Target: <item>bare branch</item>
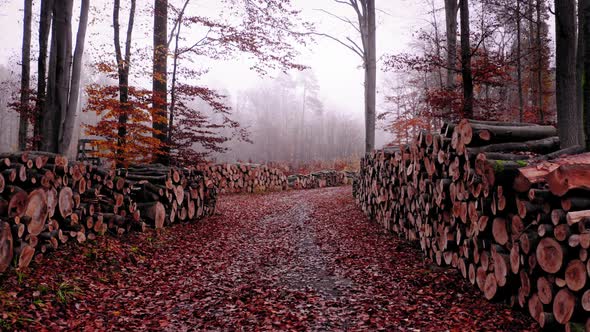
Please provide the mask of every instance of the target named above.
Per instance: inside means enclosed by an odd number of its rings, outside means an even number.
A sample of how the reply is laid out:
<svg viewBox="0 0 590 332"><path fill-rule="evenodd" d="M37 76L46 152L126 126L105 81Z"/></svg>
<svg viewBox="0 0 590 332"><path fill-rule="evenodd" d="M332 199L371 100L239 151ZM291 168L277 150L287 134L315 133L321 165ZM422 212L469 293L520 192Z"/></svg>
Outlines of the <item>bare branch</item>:
<svg viewBox="0 0 590 332"><path fill-rule="evenodd" d="M309 33L311 34L328 38L339 43L340 44L349 49L358 55L364 62L364 57L363 53L359 52L356 47L347 44L339 39L328 34L322 33L313 32Z"/></svg>
<svg viewBox="0 0 590 332"><path fill-rule="evenodd" d="M339 20L352 26L356 31L360 33L360 30L358 26L353 22L350 19L336 15L326 10L322 9L314 9L314 10L322 12L335 18Z"/></svg>

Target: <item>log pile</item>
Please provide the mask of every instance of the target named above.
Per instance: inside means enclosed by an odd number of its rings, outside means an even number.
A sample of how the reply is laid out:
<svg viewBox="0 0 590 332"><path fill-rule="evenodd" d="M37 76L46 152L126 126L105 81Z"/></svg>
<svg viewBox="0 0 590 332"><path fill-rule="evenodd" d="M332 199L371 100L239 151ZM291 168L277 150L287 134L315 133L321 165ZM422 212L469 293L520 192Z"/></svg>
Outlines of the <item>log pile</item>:
<svg viewBox="0 0 590 332"><path fill-rule="evenodd" d="M108 170L81 163L68 161L66 157L40 152L24 152L0 155L0 273L5 271L14 261L18 269L26 268L33 260L41 260L46 253L69 241L83 242L105 234L119 235L135 230L143 230L148 226L158 228L179 220L193 220L214 213L216 198L216 188L206 188L203 175L195 170L166 168L157 165L136 167L125 170Z"/></svg>
<svg viewBox="0 0 590 332"><path fill-rule="evenodd" d="M288 189L287 178L281 170L269 167L266 165L242 163L233 164L228 163L224 164L199 164L196 169L204 174L207 186L218 188L219 193L248 193L274 191L280 191Z"/></svg>
<svg viewBox="0 0 590 332"><path fill-rule="evenodd" d="M137 203L137 208L149 226L159 229L177 222L200 219L215 212L215 208L217 197L217 189L213 186L207 187L203 173L192 168L175 168L157 164L148 165L134 165L126 169L121 169L116 172L129 184L130 189L129 197Z"/></svg>
<svg viewBox="0 0 590 332"><path fill-rule="evenodd" d="M333 187L347 185L351 183L352 173L342 172L331 170L326 170L318 172L314 172L307 175L299 174L289 176L288 179L289 187L293 189L311 189L329 187Z"/></svg>
<svg viewBox="0 0 590 332"><path fill-rule="evenodd" d="M490 300L502 300L513 306L523 308L543 327L550 330L580 328L590 331L590 154L570 155L583 152L579 147L560 150L555 128L548 126L472 121L463 120L458 123L446 124L438 134L423 132L410 144L395 148L389 148L369 154L361 162L361 170L352 191L364 212L387 228L409 240L418 242L425 255L440 265L449 265L456 268Z"/></svg>

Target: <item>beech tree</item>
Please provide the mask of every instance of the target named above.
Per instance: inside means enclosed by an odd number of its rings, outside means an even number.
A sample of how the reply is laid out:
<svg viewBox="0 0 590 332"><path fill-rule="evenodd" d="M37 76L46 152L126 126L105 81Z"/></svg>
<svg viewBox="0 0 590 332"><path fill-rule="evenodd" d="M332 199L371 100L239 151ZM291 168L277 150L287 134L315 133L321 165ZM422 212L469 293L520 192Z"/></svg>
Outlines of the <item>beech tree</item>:
<svg viewBox="0 0 590 332"><path fill-rule="evenodd" d="M33 137L33 148L37 150L41 150L41 126L43 122L47 91L47 64L48 46L51 23L53 15L53 8L54 0L42 0L40 10L39 35L39 53L37 71L38 78L37 81L37 95L35 109L35 115Z"/></svg>
<svg viewBox="0 0 590 332"><path fill-rule="evenodd" d="M469 0L459 0L461 28L461 60L463 84L464 101L463 112L463 116L467 118L473 118L474 114L474 106L473 81L471 67L471 56L470 31Z"/></svg>
<svg viewBox="0 0 590 332"><path fill-rule="evenodd" d="M20 100L20 113L18 144L20 150L25 150L27 142L27 134L29 121L31 116L29 108L30 88L30 64L31 42L32 9L32 0L24 0L24 7L23 34L21 65L22 67L21 74L21 84L20 91L21 95Z"/></svg>
<svg viewBox="0 0 590 332"><path fill-rule="evenodd" d="M577 80L582 83L582 96L583 106L582 117L584 120L584 127L585 139L584 144L587 150L590 150L590 84L586 83L590 81L590 47L588 47L590 44L590 0L579 0L579 27L578 31L581 36L583 47L578 46L578 52L584 55L577 57L582 59L582 68L583 76Z"/></svg>
<svg viewBox="0 0 590 332"><path fill-rule="evenodd" d="M168 135L167 114L167 96L168 92L167 85L168 32L167 30L168 12L168 0L154 0L154 14L153 37L153 72L152 76L153 100L153 111L152 122L154 138L158 139L162 146L162 150L155 159L160 163L167 164L170 162L166 152L169 149L166 147Z"/></svg>
<svg viewBox="0 0 590 332"><path fill-rule="evenodd" d="M343 0L345 1L334 0L338 3L351 7L356 15L356 21L354 22L348 18L340 17L331 13L325 12L351 26L358 32L361 41L360 45L349 37L346 41L325 33L317 33L318 35L327 37L341 44L359 56L362 60L365 76L364 88L365 104L365 149L367 153L371 151L375 148L376 101L376 17L375 0Z"/></svg>
<svg viewBox="0 0 590 332"><path fill-rule="evenodd" d="M71 142L73 127L78 106L79 88L81 64L84 47L88 10L89 5L88 1L82 1L80 23L78 29L75 51L72 64L72 30L71 26L73 5L73 0L66 0L62 1L55 1L53 5L51 47L48 79L47 80L47 99L43 103L43 107L40 111L42 119L41 128L41 150L66 154Z"/></svg>
<svg viewBox="0 0 590 332"><path fill-rule="evenodd" d="M458 0L445 0L446 35L446 39L447 57L446 61L447 73L446 88L450 91L454 91L455 87L456 64L457 60L457 24ZM450 111L450 104L447 110Z"/></svg>
<svg viewBox="0 0 590 332"><path fill-rule="evenodd" d="M102 61L97 64L98 71L117 80L117 84L93 84L87 87L88 101L85 111L93 112L100 116L100 120L94 125L87 125L88 134L104 138L95 143L99 148L98 156L112 160L120 167L126 166L133 162L152 162L158 155L162 148L162 141L156 137L152 124L154 114L153 109L153 90L137 87L130 84L131 56L131 50L136 11L136 0L131 0L129 4L125 41L122 48L121 33L121 21L120 16L123 9L120 0L115 0L113 4L113 38L115 67L111 61Z"/></svg>
<svg viewBox="0 0 590 332"><path fill-rule="evenodd" d="M555 0L556 58L556 88L557 120L558 130L561 144L563 148L582 144L582 118L576 103L576 11L575 0Z"/></svg>

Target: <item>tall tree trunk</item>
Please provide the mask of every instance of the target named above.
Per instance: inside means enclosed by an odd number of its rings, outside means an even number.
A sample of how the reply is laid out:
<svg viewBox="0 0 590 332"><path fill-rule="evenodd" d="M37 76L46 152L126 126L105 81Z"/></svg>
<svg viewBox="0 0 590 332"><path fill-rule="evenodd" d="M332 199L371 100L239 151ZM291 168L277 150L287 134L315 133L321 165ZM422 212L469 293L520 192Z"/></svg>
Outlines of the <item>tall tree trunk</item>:
<svg viewBox="0 0 590 332"><path fill-rule="evenodd" d="M516 8L515 15L517 34L517 48L516 52L517 68L517 84L519 112L519 121L522 122L524 121L524 101L522 83L522 71L521 48L522 44L521 40L522 35L521 30L522 26L521 21L520 4L521 0L516 0Z"/></svg>
<svg viewBox="0 0 590 332"><path fill-rule="evenodd" d="M33 150L41 150L41 127L43 122L43 118L46 102L47 74L47 64L48 44L54 4L54 0L42 0L41 3L40 22L39 27L39 50L38 65L37 98L35 108L35 115L33 136Z"/></svg>
<svg viewBox="0 0 590 332"><path fill-rule="evenodd" d="M545 123L544 114L544 95L543 72L543 48L544 50L543 44L541 30L542 32L543 25L541 11L543 0L536 0L536 19L537 23L536 32L536 43L537 77L537 105L539 112L539 118L541 123Z"/></svg>
<svg viewBox="0 0 590 332"><path fill-rule="evenodd" d="M585 144L587 151L590 147L590 84L588 83L590 79L590 47L584 47L584 51L583 62L584 66L582 70L583 72L583 77L582 82L584 82L583 87L583 115L584 123L583 123L585 135ZM584 41L584 45L590 45L590 0L579 0L580 4L579 11L580 9L580 16L583 17L582 24L582 29L580 29L580 33Z"/></svg>
<svg viewBox="0 0 590 332"><path fill-rule="evenodd" d="M473 109L474 105L472 73L471 64L470 32L469 6L468 0L459 0L460 7L461 31L461 49L462 71L463 83L464 101L463 116L467 118L473 118L474 114Z"/></svg>
<svg viewBox="0 0 590 332"><path fill-rule="evenodd" d="M434 33L435 33L434 37L435 47L437 57L442 59L441 43L437 16L436 13L436 9L434 0L432 0L429 4L431 8L432 22L434 29ZM436 74L439 81L439 88L442 89L445 87L443 80L443 75L441 66L439 67Z"/></svg>
<svg viewBox="0 0 590 332"><path fill-rule="evenodd" d="M176 101L176 93L177 75L178 63L180 54L179 47L180 35L184 13L188 4L190 0L185 0L183 7L179 13L174 26L168 40L168 48L174 36L175 43L175 47L173 55L173 61L172 76L170 94L171 99L170 101L169 114L169 118L167 126L167 142L169 143L168 148L172 150L172 144L174 125L174 121ZM176 34L173 33L176 28Z"/></svg>
<svg viewBox="0 0 590 332"><path fill-rule="evenodd" d="M584 110L584 81L583 81L585 73L584 74L585 58L585 45L584 32L583 30L585 25L584 8L584 0L578 0L577 2L578 6L577 11L577 40L575 72L576 76L576 103L578 114L583 114Z"/></svg>
<svg viewBox="0 0 590 332"><path fill-rule="evenodd" d="M80 92L81 68L82 70L84 48L86 33L88 19L89 5L89 0L82 0L80 18L76 40L76 44L73 61L70 94L67 109L64 115L60 131L59 153L66 155L70 147L75 128L76 119L78 111Z"/></svg>
<svg viewBox="0 0 590 332"><path fill-rule="evenodd" d="M19 148L21 151L26 149L28 126L30 116L29 111L30 85L30 60L32 13L32 0L24 0L24 19L23 30L22 53L21 84L19 132L18 139Z"/></svg>
<svg viewBox="0 0 590 332"><path fill-rule="evenodd" d="M70 77L70 68L71 48L71 23L73 0L55 1L53 8L52 44L50 56L50 69L48 79L48 86L46 106L43 111L43 121L41 129L42 143L40 148L44 151L53 152L58 153L60 125L63 113L66 112L68 101Z"/></svg>
<svg viewBox="0 0 590 332"><path fill-rule="evenodd" d="M159 140L162 145L167 144L167 127L167 66L168 44L167 38L168 0L155 0L154 5L154 15L153 38L154 45L153 72L153 110L154 108L153 121L154 137ZM160 163L165 164L169 164L169 149L163 146L156 160Z"/></svg>
<svg viewBox="0 0 590 332"><path fill-rule="evenodd" d="M568 147L581 144L581 123L577 104L576 73L576 14L575 0L555 0L556 32L556 98L558 125L560 140L562 148Z"/></svg>
<svg viewBox="0 0 590 332"><path fill-rule="evenodd" d="M129 79L130 53L136 3L136 0L131 0L131 6L129 16L125 46L125 55L122 54L120 40L120 27L119 22L120 0L114 0L114 8L113 17L114 39L115 52L118 69L119 91L119 100L121 112L118 119L119 126L118 129L118 137L116 157L116 162L120 167L122 164L121 155L126 144L128 113L130 112L129 97Z"/></svg>
<svg viewBox="0 0 590 332"><path fill-rule="evenodd" d="M447 74L446 87L448 91L455 91L455 82L456 62L457 56L456 52L457 48L457 18L458 4L457 0L445 0L446 33L447 45ZM451 108L450 104L447 111L451 113Z"/></svg>
<svg viewBox="0 0 590 332"><path fill-rule="evenodd" d="M365 15L367 18L367 24L368 28L366 56L367 60L365 65L366 77L365 86L366 84L366 108L365 112L366 132L366 144L365 151L368 152L372 151L375 147L375 133L376 111L376 23L375 0L367 0L367 11Z"/></svg>

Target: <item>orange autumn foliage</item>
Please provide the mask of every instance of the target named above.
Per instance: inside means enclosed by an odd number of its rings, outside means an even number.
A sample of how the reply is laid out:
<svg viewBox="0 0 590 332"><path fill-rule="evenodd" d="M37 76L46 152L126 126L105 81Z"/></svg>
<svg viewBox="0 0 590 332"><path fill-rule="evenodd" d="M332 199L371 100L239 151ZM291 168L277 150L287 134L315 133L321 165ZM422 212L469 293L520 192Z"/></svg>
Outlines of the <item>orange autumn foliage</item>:
<svg viewBox="0 0 590 332"><path fill-rule="evenodd" d="M126 166L133 163L148 163L153 161L156 156L163 148L163 144L157 139L153 137L155 132L151 125L152 121L165 121L165 119L154 119L151 105L152 92L148 90L129 87L129 100L126 104L119 101L119 86L103 86L95 84L87 86L88 102L84 111L93 112L101 118L96 125L86 125L87 135L102 137L94 143L98 148L97 157L104 158L114 161L118 165ZM122 138L119 130L123 126L127 134ZM119 118L126 115L127 121L121 125Z"/></svg>

